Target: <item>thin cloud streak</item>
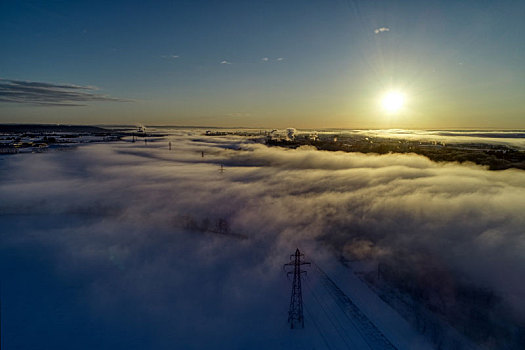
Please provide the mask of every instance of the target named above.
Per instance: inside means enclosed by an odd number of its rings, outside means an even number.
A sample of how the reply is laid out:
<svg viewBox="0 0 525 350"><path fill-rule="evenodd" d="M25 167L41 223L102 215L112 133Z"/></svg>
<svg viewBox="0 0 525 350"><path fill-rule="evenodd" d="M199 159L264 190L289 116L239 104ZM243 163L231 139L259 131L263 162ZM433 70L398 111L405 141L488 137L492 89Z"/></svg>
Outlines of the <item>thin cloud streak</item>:
<svg viewBox="0 0 525 350"><path fill-rule="evenodd" d="M85 106L85 102L103 101L114 102L130 102L131 100L113 97L108 95L94 93L99 89L97 87L68 84L60 84L4 79L0 79L0 102L10 103L27 104L41 106Z"/></svg>

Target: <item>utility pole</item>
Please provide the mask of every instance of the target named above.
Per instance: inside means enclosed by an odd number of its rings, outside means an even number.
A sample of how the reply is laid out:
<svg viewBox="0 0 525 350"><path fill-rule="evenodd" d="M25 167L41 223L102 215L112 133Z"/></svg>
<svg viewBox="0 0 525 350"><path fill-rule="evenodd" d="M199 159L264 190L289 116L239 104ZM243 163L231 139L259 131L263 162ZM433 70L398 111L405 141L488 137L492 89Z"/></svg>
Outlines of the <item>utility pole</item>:
<svg viewBox="0 0 525 350"><path fill-rule="evenodd" d="M292 291L290 301L288 317L288 321L291 329L297 328L299 324L301 328L304 328L303 303L302 299L301 278L301 274L304 273L306 274L306 271L301 270L301 265L311 265L310 262L301 261L301 257L305 257L303 253L302 255L297 247L295 254L290 255L290 262L286 264L285 263L283 268L285 268L293 266L293 271L288 271L287 275L293 274L293 280Z"/></svg>

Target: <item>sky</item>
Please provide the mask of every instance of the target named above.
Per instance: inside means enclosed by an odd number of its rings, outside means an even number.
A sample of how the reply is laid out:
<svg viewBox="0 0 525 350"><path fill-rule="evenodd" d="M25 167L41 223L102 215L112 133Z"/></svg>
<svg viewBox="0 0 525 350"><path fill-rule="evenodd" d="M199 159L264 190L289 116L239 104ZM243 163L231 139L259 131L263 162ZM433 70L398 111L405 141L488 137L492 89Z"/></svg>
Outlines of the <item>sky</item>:
<svg viewBox="0 0 525 350"><path fill-rule="evenodd" d="M126 124L169 125L325 128L525 128L525 69L523 63L525 56L525 1L362 1L354 0L306 1L116 1L4 1L0 3L0 123ZM404 95L404 105L396 112L384 110L380 100L391 90Z"/></svg>

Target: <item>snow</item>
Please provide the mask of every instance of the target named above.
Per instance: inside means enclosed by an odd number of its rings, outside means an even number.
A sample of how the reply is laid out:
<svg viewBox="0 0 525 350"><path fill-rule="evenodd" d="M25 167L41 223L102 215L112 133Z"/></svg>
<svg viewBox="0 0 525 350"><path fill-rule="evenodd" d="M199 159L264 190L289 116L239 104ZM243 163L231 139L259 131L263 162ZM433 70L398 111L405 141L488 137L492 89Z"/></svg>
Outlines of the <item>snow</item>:
<svg viewBox="0 0 525 350"><path fill-rule="evenodd" d="M327 349L369 349L373 350L384 349L433 349L432 345L423 337L416 332L405 320L371 290L350 270L334 258L330 261L325 261L330 270L331 276L325 275L322 267L314 263L310 268L306 267L307 275L303 279L303 294L305 314L305 329L291 330L291 338L297 349L304 348ZM338 296L326 281L327 277L336 284L344 296ZM350 301L351 306L341 301L347 297Z"/></svg>

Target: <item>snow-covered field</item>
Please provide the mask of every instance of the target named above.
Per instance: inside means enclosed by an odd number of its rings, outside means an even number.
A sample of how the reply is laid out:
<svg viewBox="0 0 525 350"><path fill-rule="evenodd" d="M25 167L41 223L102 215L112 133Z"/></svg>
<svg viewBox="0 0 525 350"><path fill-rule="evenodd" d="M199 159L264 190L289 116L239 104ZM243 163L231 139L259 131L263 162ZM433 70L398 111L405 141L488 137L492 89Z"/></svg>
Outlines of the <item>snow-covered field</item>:
<svg viewBox="0 0 525 350"><path fill-rule="evenodd" d="M174 130L169 137L134 143L128 141L83 145L70 152L0 155L0 257L2 317L2 346L15 349L87 348L172 349L241 349L248 348L382 349L387 344L398 349L430 349L436 344L379 296L388 286L384 279L372 283L369 275L379 263L394 267L400 256L413 263L410 270L428 272L420 267L422 257L446 276L441 285L448 284L448 293L421 299L432 304L437 297L443 305L436 318L446 313L457 298L455 286L474 285L491 291L499 301L487 317L502 317L502 327L513 335L506 348L515 348L525 312L525 285L521 279L525 272L525 174L518 170L494 172L472 165L438 164L416 155L379 155L270 148L237 136L207 137L194 130ZM290 330L287 321L291 284L282 268L297 247L313 262L304 281L305 330ZM489 348L503 344L492 339L479 341ZM345 266L338 261L341 256L355 261ZM456 336L465 344L471 344L459 331ZM354 274L361 263L371 267Z"/></svg>

